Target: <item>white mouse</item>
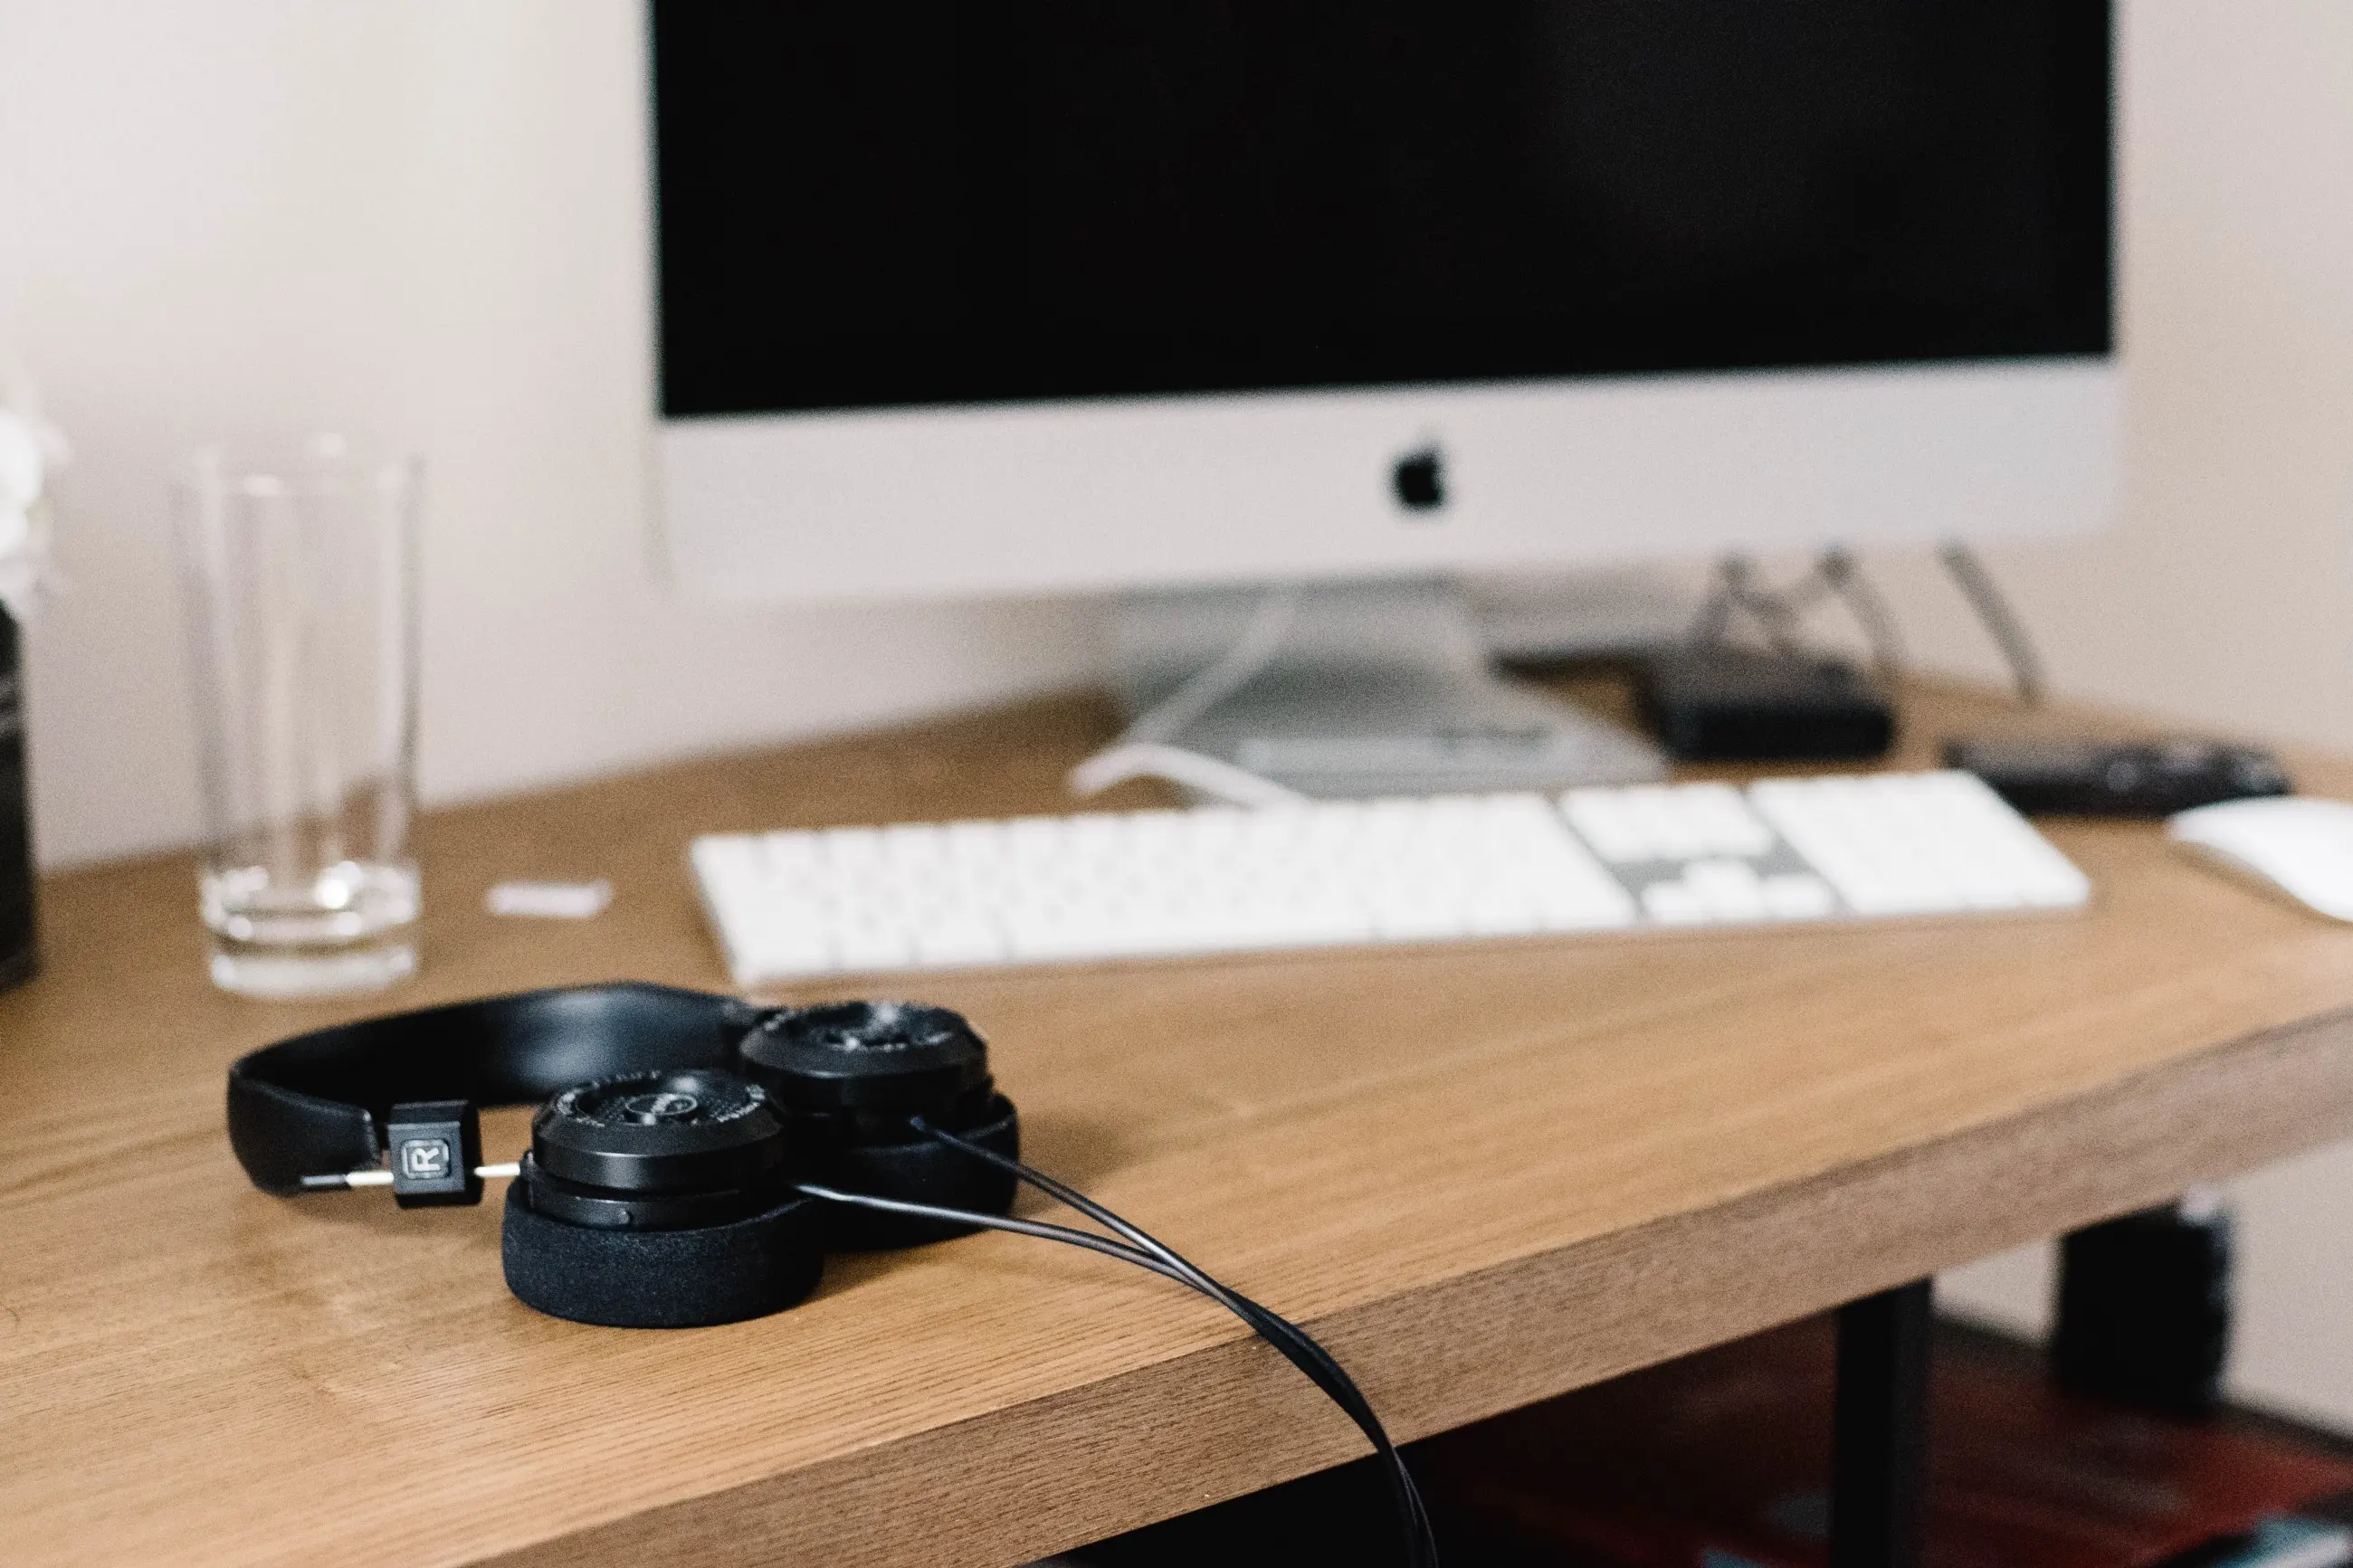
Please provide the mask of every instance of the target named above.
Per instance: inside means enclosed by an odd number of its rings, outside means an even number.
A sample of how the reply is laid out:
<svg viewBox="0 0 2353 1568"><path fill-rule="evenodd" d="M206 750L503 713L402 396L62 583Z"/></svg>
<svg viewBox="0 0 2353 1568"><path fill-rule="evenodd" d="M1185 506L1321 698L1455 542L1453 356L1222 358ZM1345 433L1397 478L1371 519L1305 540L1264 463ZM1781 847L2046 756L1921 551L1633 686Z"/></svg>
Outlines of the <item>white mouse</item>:
<svg viewBox="0 0 2353 1568"><path fill-rule="evenodd" d="M2181 812L2169 819L2168 834L2175 841L2273 888L2309 908L2336 920L2353 922L2353 803L2281 795L2227 802Z"/></svg>

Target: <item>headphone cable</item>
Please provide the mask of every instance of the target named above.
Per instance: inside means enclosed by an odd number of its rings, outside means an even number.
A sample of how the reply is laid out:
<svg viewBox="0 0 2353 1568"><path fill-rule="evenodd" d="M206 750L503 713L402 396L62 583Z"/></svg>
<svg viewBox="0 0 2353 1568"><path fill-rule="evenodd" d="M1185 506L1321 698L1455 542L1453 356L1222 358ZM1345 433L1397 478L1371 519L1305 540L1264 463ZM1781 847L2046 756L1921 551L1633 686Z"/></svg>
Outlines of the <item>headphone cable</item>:
<svg viewBox="0 0 2353 1568"><path fill-rule="evenodd" d="M1375 1449L1406 1535L1406 1557L1409 1564L1435 1566L1438 1556L1433 1532L1418 1489L1403 1459L1359 1388L1324 1347L1297 1326L1220 1282L1145 1231L1061 1182L1019 1162L934 1126L918 1115L909 1120L913 1129L1010 1174L1120 1235L1137 1248L1182 1271L1192 1287L1243 1319L1312 1379L1351 1416Z"/></svg>
<svg viewBox="0 0 2353 1568"><path fill-rule="evenodd" d="M1045 1174L915 1119L915 1130L1010 1173L1130 1239L1122 1241L1057 1225L849 1193L802 1183L797 1189L813 1198L881 1211L970 1225L1061 1242L1127 1262L1187 1287L1230 1310L1295 1366L1350 1418L1372 1445L1403 1530L1405 1559L1411 1568L1436 1568L1439 1555L1426 1510L1403 1459L1359 1388L1329 1352L1296 1324L1226 1286L1134 1226Z"/></svg>
<svg viewBox="0 0 2353 1568"><path fill-rule="evenodd" d="M1124 1261L1179 1283L1233 1310L1346 1413L1394 1469L1383 1473L1405 1526L1407 1561L1417 1568L1436 1568L1436 1549L1419 1498L1392 1444L1352 1381L1323 1348L1285 1319L1211 1280L1208 1289L1192 1275L1138 1247L1072 1227L849 1193L801 1182L794 1189L812 1198L879 1211L969 1225L1065 1243Z"/></svg>
<svg viewBox="0 0 2353 1568"><path fill-rule="evenodd" d="M807 1183L796 1183L793 1189L815 1199L882 1212L967 1225L1061 1242L1134 1264L1225 1304L1214 1291L1202 1290L1191 1276L1139 1248L1088 1232L1046 1223L839 1191ZM1237 1297L1245 1309L1241 1314L1252 1327L1281 1342L1295 1341L1312 1348L1309 1359L1316 1363L1301 1369L1354 1415L1351 1384L1345 1392L1334 1386L1335 1375L1345 1384L1345 1377L1324 1352L1293 1325L1246 1298ZM1275 1347L1298 1364L1287 1342L1278 1342Z"/></svg>
<svg viewBox="0 0 2353 1568"><path fill-rule="evenodd" d="M1126 1244L1071 1227L842 1191L809 1183L795 1183L794 1190L807 1196L827 1202L897 1215L976 1226L1073 1245L1138 1266L1190 1288L1193 1283L1182 1272Z"/></svg>

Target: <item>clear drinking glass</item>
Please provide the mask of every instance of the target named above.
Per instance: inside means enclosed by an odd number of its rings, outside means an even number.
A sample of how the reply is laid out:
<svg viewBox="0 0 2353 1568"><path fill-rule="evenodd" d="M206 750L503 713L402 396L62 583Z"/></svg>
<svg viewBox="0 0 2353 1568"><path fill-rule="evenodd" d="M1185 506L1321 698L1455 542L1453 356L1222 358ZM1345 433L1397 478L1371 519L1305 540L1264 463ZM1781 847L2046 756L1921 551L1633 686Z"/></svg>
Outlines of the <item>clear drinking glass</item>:
<svg viewBox="0 0 2353 1568"><path fill-rule="evenodd" d="M417 705L417 556L422 469L415 457L375 455L338 436L318 436L280 444L197 451L181 474L174 496L188 607L203 791L209 838L200 874L200 907L210 938L212 979L227 990L261 996L302 996L383 987L414 972L420 880L406 844L414 798Z"/></svg>

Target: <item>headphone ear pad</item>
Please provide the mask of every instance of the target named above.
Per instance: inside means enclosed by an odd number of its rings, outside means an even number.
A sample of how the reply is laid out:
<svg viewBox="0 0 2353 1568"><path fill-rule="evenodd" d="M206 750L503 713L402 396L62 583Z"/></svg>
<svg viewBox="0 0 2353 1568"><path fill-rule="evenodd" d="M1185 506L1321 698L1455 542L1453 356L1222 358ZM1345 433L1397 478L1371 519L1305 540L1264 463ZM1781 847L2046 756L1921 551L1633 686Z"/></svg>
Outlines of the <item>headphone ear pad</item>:
<svg viewBox="0 0 2353 1568"><path fill-rule="evenodd" d="M538 1213L528 1203L523 1180L509 1186L502 1225L501 1249L505 1279L513 1294L528 1306L554 1317L599 1326L630 1328L685 1328L740 1321L783 1310L804 1300L818 1283L822 1262L824 1222L816 1201L796 1195L760 1214L726 1224L675 1230L628 1230L575 1225Z"/></svg>
<svg viewBox="0 0 2353 1568"><path fill-rule="evenodd" d="M1013 1175L939 1141L922 1137L912 1142L847 1146L829 1151L821 1162L820 1183L844 1191L993 1215L1009 1214L1018 1184ZM828 1250L861 1251L913 1246L973 1233L975 1226L828 1205ZM1018 1119L1011 1100L996 1094L975 1124L947 1130L1007 1159L1019 1158Z"/></svg>

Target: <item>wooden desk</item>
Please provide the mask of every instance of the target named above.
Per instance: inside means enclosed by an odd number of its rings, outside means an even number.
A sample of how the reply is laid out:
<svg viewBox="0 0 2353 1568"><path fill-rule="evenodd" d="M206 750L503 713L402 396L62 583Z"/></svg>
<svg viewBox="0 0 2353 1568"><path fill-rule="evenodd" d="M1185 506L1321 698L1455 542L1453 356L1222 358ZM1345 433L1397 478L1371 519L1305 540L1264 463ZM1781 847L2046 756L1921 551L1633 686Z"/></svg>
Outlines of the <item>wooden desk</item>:
<svg viewBox="0 0 2353 1568"><path fill-rule="evenodd" d="M366 1012L532 985L636 977L717 988L723 981L681 865L691 832L1062 808L1058 776L1109 721L1077 700L884 736L694 765L431 816L421 830L430 908L424 977L387 997L327 1006L258 1005L213 994L201 975L188 862L174 858L72 873L46 887L47 973L0 1001L0 1560L11 1563L1012 1563L1348 1458L1360 1440L1302 1378L1214 1307L1113 1263L1005 1236L830 1265L819 1296L786 1315L679 1334L594 1331L531 1313L500 1282L497 1208L401 1212L377 1194L276 1201L246 1186L221 1131L222 1068L234 1055L282 1034ZM2184 863L2146 826L2076 826L2053 834L2098 884L2086 917L1709 935L1595 938L947 978L917 989L976 1018L1044 1167L1076 1181L1327 1339L1400 1436L1429 1433L1788 1320L2353 1131L2353 934ZM589 925L493 921L480 911L495 879L607 874L616 907ZM1989 718L1984 700L1926 693L1912 728L1932 736ZM2306 787L2353 790L2353 770L2305 760ZM521 1147L522 1115L490 1126L491 1158Z"/></svg>

